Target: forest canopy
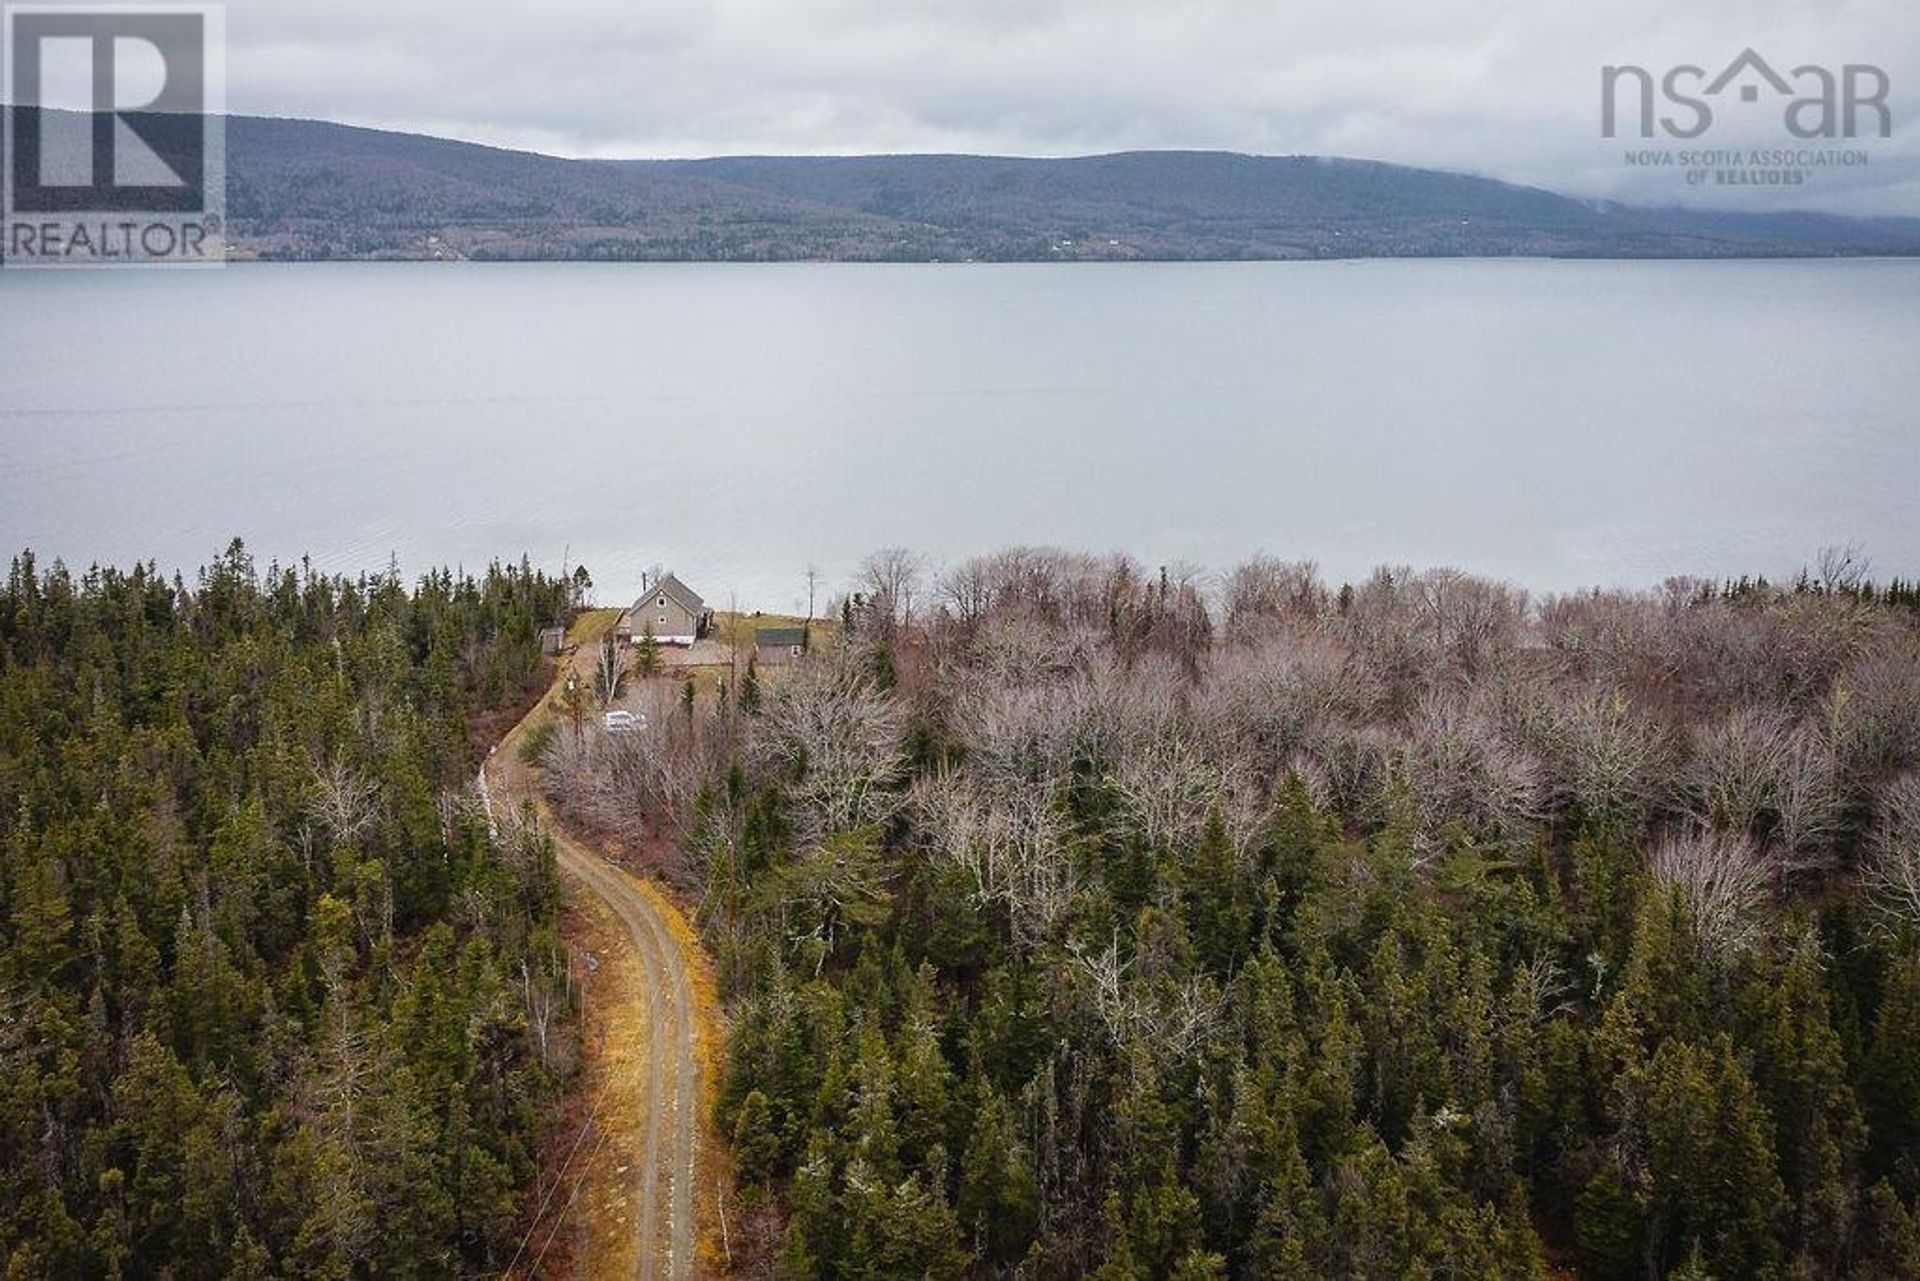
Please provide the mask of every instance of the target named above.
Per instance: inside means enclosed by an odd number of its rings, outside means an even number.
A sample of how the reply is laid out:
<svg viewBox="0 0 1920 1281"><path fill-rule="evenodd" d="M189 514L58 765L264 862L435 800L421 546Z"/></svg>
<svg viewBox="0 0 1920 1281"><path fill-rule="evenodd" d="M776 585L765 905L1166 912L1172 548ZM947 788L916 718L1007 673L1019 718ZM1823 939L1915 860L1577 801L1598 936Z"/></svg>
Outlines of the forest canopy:
<svg viewBox="0 0 1920 1281"><path fill-rule="evenodd" d="M0 1253L8 1277L454 1276L501 1268L512 1251L517 1192L532 1174L538 1119L563 1064L542 1033L569 990L555 924L560 892L549 846L526 829L495 839L471 798L474 714L526 698L539 680L538 631L571 605L568 587L527 567L493 566L481 577L433 572L410 591L394 573L351 580L278 566L259 573L239 543L190 583L146 567L75 574L19 556L0 595Z"/></svg>
<svg viewBox="0 0 1920 1281"><path fill-rule="evenodd" d="M735 1024L717 1121L732 1141L751 1273L803 1278L1009 1276L1132 1278L1498 1276L1920 1276L1920 628L1910 585L1873 586L1842 556L1792 583L1674 581L1657 590L1539 598L1456 572L1395 569L1334 589L1308 565L1258 559L1217 582L1078 554L1019 548L929 576L904 552L877 555L839 612L839 637L788 670L749 672L716 706L656 717L647 734L555 739L548 783L586 823L674 815Z"/></svg>
<svg viewBox="0 0 1920 1281"><path fill-rule="evenodd" d="M715 1116L737 1179L736 1271L793 1278L942 1277L1915 1276L1920 1260L1920 594L1836 558L1792 583L1673 581L1656 590L1538 598L1457 572L1393 569L1335 588L1307 564L1258 559L1217 580L1065 552L1019 548L930 575L905 551L876 554L803 659L707 685L641 673L654 713L618 735L585 718L542 738L546 785L571 822L642 838L693 898L733 1017ZM193 579L15 561L0 602L0 1240L9 1275L339 1276L498 1273L511 1261L544 1111L571 1069L568 974L551 846L529 826L491 828L471 793L485 713L511 714L544 685L537 629L569 615L576 586L521 566L419 580L255 567L239 544Z"/></svg>

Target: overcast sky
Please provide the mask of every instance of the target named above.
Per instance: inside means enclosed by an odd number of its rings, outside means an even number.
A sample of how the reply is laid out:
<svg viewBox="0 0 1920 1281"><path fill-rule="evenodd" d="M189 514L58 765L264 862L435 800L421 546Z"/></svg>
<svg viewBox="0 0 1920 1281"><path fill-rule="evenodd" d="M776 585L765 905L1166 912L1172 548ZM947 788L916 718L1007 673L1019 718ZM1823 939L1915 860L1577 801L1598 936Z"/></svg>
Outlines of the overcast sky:
<svg viewBox="0 0 1920 1281"><path fill-rule="evenodd" d="M323 118L575 155L624 157L924 151L1068 155L1138 148L1204 148L1275 154L1335 154L1462 170L1588 195L1766 208L1787 205L1920 216L1920 4L1912 0L1311 0L620 0L230 0L229 102L234 112ZM1878 63L1892 79L1893 137L1835 144L1796 143L1778 124L1783 99L1722 103L1714 129L1692 142L1600 138L1600 67L1627 62L1659 72L1686 62L1716 73L1749 46L1785 72L1805 64ZM1852 145L1869 156L1862 168L1814 173L1795 191L1689 189L1677 170L1634 170L1622 162L1627 146Z"/></svg>

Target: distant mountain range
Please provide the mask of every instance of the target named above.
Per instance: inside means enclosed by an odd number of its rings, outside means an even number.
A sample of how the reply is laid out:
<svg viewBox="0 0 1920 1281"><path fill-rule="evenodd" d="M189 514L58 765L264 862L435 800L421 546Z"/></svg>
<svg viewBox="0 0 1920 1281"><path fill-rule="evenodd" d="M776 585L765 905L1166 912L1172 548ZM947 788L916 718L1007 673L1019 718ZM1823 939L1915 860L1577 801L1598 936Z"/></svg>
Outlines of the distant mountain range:
<svg viewBox="0 0 1920 1281"><path fill-rule="evenodd" d="M1711 257L1920 254L1920 219L1656 209L1579 200L1483 178L1356 160L1201 152L1137 152L1067 159L923 155L639 161L571 160L419 136L307 121L232 117L228 132L230 238L246 255L287 259L1038 261L1097 259L1221 260L1407 256Z"/></svg>

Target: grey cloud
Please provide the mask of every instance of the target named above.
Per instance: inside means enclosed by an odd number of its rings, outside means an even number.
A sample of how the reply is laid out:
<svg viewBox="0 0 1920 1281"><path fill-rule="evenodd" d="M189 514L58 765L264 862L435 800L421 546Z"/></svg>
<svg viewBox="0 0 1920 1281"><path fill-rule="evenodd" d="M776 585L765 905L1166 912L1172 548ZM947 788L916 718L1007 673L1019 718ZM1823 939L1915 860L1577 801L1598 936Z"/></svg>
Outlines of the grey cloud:
<svg viewBox="0 0 1920 1281"><path fill-rule="evenodd" d="M1288 3L1265 0L978 0L941 4L892 0L569 1L553 5L484 0L237 0L229 6L231 105L239 112L320 117L580 155L621 156L958 150L1053 155L1156 146L1340 154L1475 172L1592 196L1671 202L1703 199L1669 174L1624 166L1626 142L1598 137L1599 67L1608 63L1721 65L1749 45L1785 65L1877 61L1894 79L1895 137L1865 142L1870 164L1790 192L1705 193L1730 207L1802 206L1920 215L1920 115L1920 6L1881 0L1836 7L1818 0L1785 0L1762 7L1722 0L1683 6L1660 0L1595 5L1556 0L1424 0ZM1733 114L1697 146L1768 145L1783 141L1770 123Z"/></svg>

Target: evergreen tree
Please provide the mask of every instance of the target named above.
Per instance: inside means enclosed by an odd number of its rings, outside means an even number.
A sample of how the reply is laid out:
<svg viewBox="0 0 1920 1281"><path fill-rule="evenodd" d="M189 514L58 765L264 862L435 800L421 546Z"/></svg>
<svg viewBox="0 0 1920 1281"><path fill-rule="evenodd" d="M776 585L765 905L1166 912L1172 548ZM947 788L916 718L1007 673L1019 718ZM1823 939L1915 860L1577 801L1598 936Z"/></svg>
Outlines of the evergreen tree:
<svg viewBox="0 0 1920 1281"><path fill-rule="evenodd" d="M1754 1027L1745 1040L1752 1050L1754 1079L1775 1125L1774 1141L1786 1187L1795 1205L1796 1234L1801 1250L1828 1271L1842 1271L1858 1200L1858 1164L1867 1133L1849 1079L1849 1066L1831 1020L1817 939L1809 933L1789 954L1783 967L1756 978L1750 996Z"/></svg>
<svg viewBox="0 0 1920 1281"><path fill-rule="evenodd" d="M742 712L749 715L757 714L760 710L762 698L755 655L749 655L739 694L739 707Z"/></svg>
<svg viewBox="0 0 1920 1281"><path fill-rule="evenodd" d="M1894 1187L1909 1197L1920 1189L1920 1056L1913 1047L1920 1046L1920 950L1911 939L1903 941L1888 963L1865 1073L1864 1100L1872 1121L1872 1169L1893 1180Z"/></svg>
<svg viewBox="0 0 1920 1281"><path fill-rule="evenodd" d="M1253 907L1241 864L1229 837L1223 816L1217 806L1210 811L1205 828L1183 875L1183 901L1187 932L1195 941L1199 960L1211 972L1224 976L1236 968L1248 951L1253 920Z"/></svg>
<svg viewBox="0 0 1920 1281"><path fill-rule="evenodd" d="M1024 1258L1037 1230L1040 1205L1040 1191L1029 1161L1017 1139L1012 1111L1003 1099L982 1083L985 1097L973 1116L973 1133L962 1161L958 1207L959 1222L981 1257L998 1266L1009 1266Z"/></svg>
<svg viewBox="0 0 1920 1281"><path fill-rule="evenodd" d="M733 1155L737 1176L743 1184L766 1184L777 1174L783 1146L776 1128L772 1107L766 1095L756 1089L747 1094L739 1107L732 1131Z"/></svg>
<svg viewBox="0 0 1920 1281"><path fill-rule="evenodd" d="M1649 1181L1649 1248L1652 1259L1671 1267L1697 1242L1706 1266L1722 1276L1757 1276L1769 1273L1780 1264L1779 1234L1786 1202L1771 1139L1772 1121L1735 1057L1730 1042L1723 1037L1710 1049L1675 1040L1664 1043L1651 1061L1641 1091Z"/></svg>

